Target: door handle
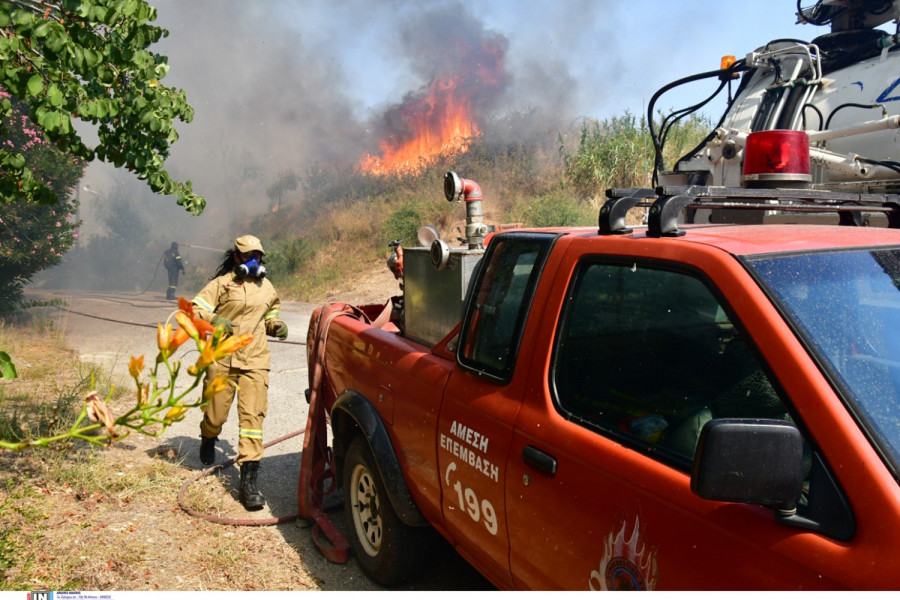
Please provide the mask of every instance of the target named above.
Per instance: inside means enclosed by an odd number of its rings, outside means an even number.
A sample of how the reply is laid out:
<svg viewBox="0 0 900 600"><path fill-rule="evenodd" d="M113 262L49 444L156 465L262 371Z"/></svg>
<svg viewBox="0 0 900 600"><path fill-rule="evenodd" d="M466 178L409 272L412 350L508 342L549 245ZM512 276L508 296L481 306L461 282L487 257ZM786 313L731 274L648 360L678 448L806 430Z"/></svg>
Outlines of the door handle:
<svg viewBox="0 0 900 600"><path fill-rule="evenodd" d="M557 459L553 456L531 445L528 445L523 448L522 457L526 464L548 475L553 476L557 470Z"/></svg>

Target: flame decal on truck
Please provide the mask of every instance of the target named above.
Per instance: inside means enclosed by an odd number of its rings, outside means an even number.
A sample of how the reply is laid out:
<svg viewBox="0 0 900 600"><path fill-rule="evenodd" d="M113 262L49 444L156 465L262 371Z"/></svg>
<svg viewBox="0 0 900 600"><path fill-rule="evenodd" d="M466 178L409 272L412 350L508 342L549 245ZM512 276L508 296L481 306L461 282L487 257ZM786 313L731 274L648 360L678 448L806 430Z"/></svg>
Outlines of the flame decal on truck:
<svg viewBox="0 0 900 600"><path fill-rule="evenodd" d="M604 551L598 569L592 571L589 578L589 586L592 591L628 590L654 590L658 579L658 574L656 556L658 550L654 547L648 549L647 544L640 541L644 536L640 529L639 517L635 517L630 539L626 540L627 521L623 521L617 533L609 532L604 543Z"/></svg>

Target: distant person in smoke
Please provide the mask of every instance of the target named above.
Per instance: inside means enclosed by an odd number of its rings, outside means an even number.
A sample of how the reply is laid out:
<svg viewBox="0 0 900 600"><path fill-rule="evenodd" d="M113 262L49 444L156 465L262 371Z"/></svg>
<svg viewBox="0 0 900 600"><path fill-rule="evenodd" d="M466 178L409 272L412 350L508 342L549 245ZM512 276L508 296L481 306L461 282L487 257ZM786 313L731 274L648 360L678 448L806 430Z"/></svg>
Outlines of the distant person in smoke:
<svg viewBox="0 0 900 600"><path fill-rule="evenodd" d="M239 437L237 462L241 477L239 499L247 510L258 510L264 507L266 501L257 488L257 477L263 452L263 423L267 410L267 397L270 363L267 335L284 340L288 333L287 325L279 319L280 300L272 284L265 278L266 270L263 261L264 251L259 239L251 235L236 238L233 250L227 251L223 261L209 282L192 301L196 314L216 327L221 327L227 335L252 334L252 342L234 353L212 364L205 375L204 386L209 386L220 374L228 375L231 383L215 394L204 410L204 416L200 425L201 441L199 455L203 465L211 465L215 459L215 444L226 421L236 392L238 399Z"/></svg>
<svg viewBox="0 0 900 600"><path fill-rule="evenodd" d="M166 300L174 300L176 297L176 289L178 282L179 274L184 272L184 266L177 242L173 241L169 249L164 254L163 263L168 273L168 284Z"/></svg>

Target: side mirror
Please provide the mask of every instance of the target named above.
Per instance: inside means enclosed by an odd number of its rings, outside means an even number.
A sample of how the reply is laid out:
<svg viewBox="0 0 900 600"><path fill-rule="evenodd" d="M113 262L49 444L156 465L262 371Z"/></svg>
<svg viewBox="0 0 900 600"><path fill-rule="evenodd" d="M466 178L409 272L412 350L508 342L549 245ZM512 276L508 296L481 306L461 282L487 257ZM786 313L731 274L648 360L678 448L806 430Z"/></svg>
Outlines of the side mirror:
<svg viewBox="0 0 900 600"><path fill-rule="evenodd" d="M703 499L765 505L787 513L794 512L800 497L803 478L803 439L798 429L787 421L764 419L715 419L705 424L700 436L694 460L691 481L691 490Z"/></svg>

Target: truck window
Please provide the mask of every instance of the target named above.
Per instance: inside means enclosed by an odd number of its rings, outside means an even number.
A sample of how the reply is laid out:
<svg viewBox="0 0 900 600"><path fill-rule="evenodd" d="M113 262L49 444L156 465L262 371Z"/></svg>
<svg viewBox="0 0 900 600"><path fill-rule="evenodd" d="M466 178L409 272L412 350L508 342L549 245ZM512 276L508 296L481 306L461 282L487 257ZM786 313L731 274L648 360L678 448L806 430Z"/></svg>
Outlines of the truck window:
<svg viewBox="0 0 900 600"><path fill-rule="evenodd" d="M748 417L790 419L787 409L747 343L705 283L692 274L644 265L583 263L574 279L557 337L551 383L559 411L572 419L642 450L669 457L684 468L691 462L702 425L713 418Z"/></svg>
<svg viewBox="0 0 900 600"><path fill-rule="evenodd" d="M900 473L900 338L896 335L900 324L900 249L881 249L877 250L851 250L761 257L748 260L748 265L760 278L788 319L796 325L811 351L817 355L836 383L842 396L875 443L895 474Z"/></svg>
<svg viewBox="0 0 900 600"><path fill-rule="evenodd" d="M557 236L553 234L500 234L493 239L485 256L484 265L478 273L467 309L460 340L458 359L461 366L490 378L506 382L512 373L524 324L539 275L548 250Z"/></svg>

